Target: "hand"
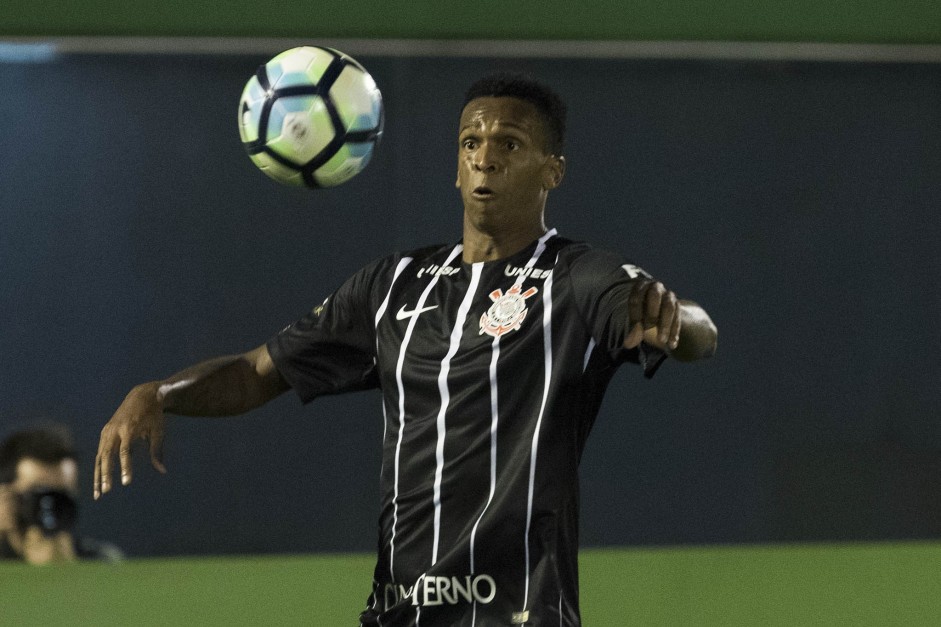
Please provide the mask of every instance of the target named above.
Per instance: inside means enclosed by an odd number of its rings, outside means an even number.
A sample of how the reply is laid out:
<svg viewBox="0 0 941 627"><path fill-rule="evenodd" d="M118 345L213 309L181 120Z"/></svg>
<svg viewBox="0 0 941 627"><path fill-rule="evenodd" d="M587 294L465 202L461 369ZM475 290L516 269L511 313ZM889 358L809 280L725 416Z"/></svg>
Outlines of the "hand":
<svg viewBox="0 0 941 627"><path fill-rule="evenodd" d="M629 349L635 348L644 340L661 348L672 350L678 347L681 323L680 318L680 306L675 294L667 289L662 283L649 280L639 280L634 285L628 300L629 324L629 332L624 342L624 346Z"/></svg>
<svg viewBox="0 0 941 627"><path fill-rule="evenodd" d="M30 526L22 533L20 552L24 561L30 564L39 565L74 561L76 557L74 539L71 533L62 530L49 538L39 526Z"/></svg>
<svg viewBox="0 0 941 627"><path fill-rule="evenodd" d="M156 384L144 384L135 388L130 392L109 422L102 428L94 472L94 496L96 500L111 489L111 469L113 454L117 450L121 468L121 481L124 486L132 482L132 442L136 439L149 440L151 462L155 469L165 474L166 470L162 462L162 447L164 432L165 419Z"/></svg>
<svg viewBox="0 0 941 627"><path fill-rule="evenodd" d="M16 515L17 509L16 502L16 498L12 490L8 484L0 484L0 538L3 538L5 534L12 532L16 529Z"/></svg>

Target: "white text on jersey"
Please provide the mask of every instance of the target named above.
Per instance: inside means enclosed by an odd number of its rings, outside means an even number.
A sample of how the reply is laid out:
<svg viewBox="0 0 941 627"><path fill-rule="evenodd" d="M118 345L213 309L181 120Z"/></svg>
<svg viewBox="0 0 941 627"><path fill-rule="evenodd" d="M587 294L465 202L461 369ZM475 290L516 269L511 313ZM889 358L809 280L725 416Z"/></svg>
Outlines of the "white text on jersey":
<svg viewBox="0 0 941 627"><path fill-rule="evenodd" d="M546 279L551 273L551 269L547 270L542 270L529 267L516 267L508 263L504 271L504 274L509 277L519 276L524 277L529 277L533 279Z"/></svg>
<svg viewBox="0 0 941 627"><path fill-rule="evenodd" d="M386 610L409 598L412 606L425 606L454 605L476 601L482 604L490 604L497 594L496 582L491 576L484 574L473 576L467 575L463 577L421 576L415 585L407 589L401 584L387 583L384 588L384 601Z"/></svg>
<svg viewBox="0 0 941 627"><path fill-rule="evenodd" d="M460 267L446 266L440 266L436 264L432 264L432 265L425 267L419 269L416 275L419 278L425 275L432 276L452 276L460 271Z"/></svg>

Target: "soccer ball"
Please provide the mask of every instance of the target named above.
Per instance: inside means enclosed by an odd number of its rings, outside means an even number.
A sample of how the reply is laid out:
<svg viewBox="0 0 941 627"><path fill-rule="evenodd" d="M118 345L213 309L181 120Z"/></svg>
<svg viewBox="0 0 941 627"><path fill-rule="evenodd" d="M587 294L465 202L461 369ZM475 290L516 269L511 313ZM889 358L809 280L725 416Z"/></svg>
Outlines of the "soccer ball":
<svg viewBox="0 0 941 627"><path fill-rule="evenodd" d="M361 64L342 52L325 47L303 46L282 52L260 67L244 88L239 105L239 130L243 144L253 162L268 176L282 183L316 188L336 186L347 181L366 167L382 134L384 115L381 93L370 75Z"/></svg>

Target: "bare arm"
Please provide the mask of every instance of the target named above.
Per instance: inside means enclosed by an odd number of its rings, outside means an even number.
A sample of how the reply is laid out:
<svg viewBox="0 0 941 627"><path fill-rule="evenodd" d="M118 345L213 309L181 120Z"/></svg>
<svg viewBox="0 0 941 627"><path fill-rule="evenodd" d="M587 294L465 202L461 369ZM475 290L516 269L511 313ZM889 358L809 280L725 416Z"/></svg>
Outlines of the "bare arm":
<svg viewBox="0 0 941 627"><path fill-rule="evenodd" d="M132 389L111 419L102 430L95 464L94 483L94 495L96 499L111 489L111 466L116 450L120 460L122 484L127 485L132 481L131 447L135 439L149 440L151 463L161 473L167 472L161 460L165 420L164 413L194 416L228 416L240 414L261 406L290 388L275 367L265 345L243 354L216 358L197 364L178 373L165 380L141 384Z"/></svg>
<svg viewBox="0 0 941 627"><path fill-rule="evenodd" d="M634 348L642 341L667 352L678 361L693 361L714 355L717 344L717 329L708 314L696 302L677 299L674 293L668 290L660 282L644 281L637 284L630 297L629 304L631 330L624 342L625 348Z"/></svg>
<svg viewBox="0 0 941 627"><path fill-rule="evenodd" d="M264 345L246 353L207 360L184 370L163 381L144 385L156 385L154 392L166 413L190 416L229 416L244 413L266 403L287 390L288 386L277 371Z"/></svg>

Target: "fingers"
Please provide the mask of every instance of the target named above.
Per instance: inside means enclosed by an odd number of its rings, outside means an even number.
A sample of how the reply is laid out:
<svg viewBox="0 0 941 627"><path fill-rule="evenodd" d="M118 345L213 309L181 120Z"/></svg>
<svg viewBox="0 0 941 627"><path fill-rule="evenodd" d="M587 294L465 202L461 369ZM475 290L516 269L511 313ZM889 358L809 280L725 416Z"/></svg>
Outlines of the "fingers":
<svg viewBox="0 0 941 627"><path fill-rule="evenodd" d="M96 501L100 497L101 493L101 478L100 467L101 453L99 452L96 456L94 464L93 496Z"/></svg>
<svg viewBox="0 0 941 627"><path fill-rule="evenodd" d="M636 323L631 329L627 337L625 338L624 345L627 349L632 349L638 346L643 341L644 333L643 325L640 323Z"/></svg>
<svg viewBox="0 0 941 627"><path fill-rule="evenodd" d="M166 469L162 462L163 452L163 431L152 433L150 440L150 455L152 466L158 471L163 474L166 474Z"/></svg>
<svg viewBox="0 0 941 627"><path fill-rule="evenodd" d="M112 468L114 449L117 445L121 476L121 484L126 485L131 483L133 476L131 438L126 434L112 435L111 425L106 425L102 432L101 440L95 462L94 475L94 496L96 500L103 494L111 491Z"/></svg>
<svg viewBox="0 0 941 627"><path fill-rule="evenodd" d="M96 499L110 490L112 448L114 444L114 437L111 432L110 425L106 425L102 432L98 453L96 457L95 470L94 496Z"/></svg>
<svg viewBox="0 0 941 627"><path fill-rule="evenodd" d="M670 332L668 345L671 350L674 350L678 347L681 329L681 318L679 305L677 305L676 312Z"/></svg>
<svg viewBox="0 0 941 627"><path fill-rule="evenodd" d="M132 477L131 447L128 438L123 436L119 452L119 456L121 468L121 481L123 485L128 485L131 483Z"/></svg>
<svg viewBox="0 0 941 627"><path fill-rule="evenodd" d="M662 298L666 292L666 290L662 283L657 282L650 285L646 291L644 307L644 317L643 324L645 329L651 329L659 326L660 319Z"/></svg>
<svg viewBox="0 0 941 627"><path fill-rule="evenodd" d="M96 456L94 480L94 498L98 499L101 495L110 491L111 487L113 450L116 444L118 447L118 455L120 466L122 485L129 485L133 477L131 439L126 433L120 433L115 436L111 435L110 425L106 425L103 431L98 455Z"/></svg>
<svg viewBox="0 0 941 627"><path fill-rule="evenodd" d="M151 462L155 468L162 473L166 472L162 462L162 450L165 422L161 404L156 392L156 384L143 384L133 388L111 419L102 429L98 452L95 462L94 477L94 498L98 499L101 495L110 491L112 487L112 466L117 453L122 485L128 485L133 481L132 444L136 439L150 440L150 450Z"/></svg>
<svg viewBox="0 0 941 627"><path fill-rule="evenodd" d="M624 342L625 347L634 348L643 341L646 331L651 331L646 340L651 343L655 337L656 343L662 347L672 349L678 345L680 329L680 306L675 294L659 282L649 281L637 281L628 299L629 323L630 330Z"/></svg>
<svg viewBox="0 0 941 627"><path fill-rule="evenodd" d="M96 456L94 464L93 496L96 501L100 497L101 493L101 473L100 471L101 455L100 451Z"/></svg>
<svg viewBox="0 0 941 627"><path fill-rule="evenodd" d="M110 423L103 428L98 452L95 459L94 476L94 491L93 495L96 500L103 494L108 493L112 487L112 468L115 449L117 450L121 474L121 484L126 485L130 484L133 477L131 438L127 432L115 429Z"/></svg>
<svg viewBox="0 0 941 627"><path fill-rule="evenodd" d="M658 314L657 331L658 329L658 341L664 346L672 348L672 333L674 325L679 316L679 309L676 297L672 292L667 291L662 297Z"/></svg>

